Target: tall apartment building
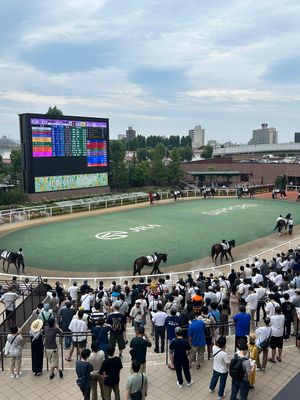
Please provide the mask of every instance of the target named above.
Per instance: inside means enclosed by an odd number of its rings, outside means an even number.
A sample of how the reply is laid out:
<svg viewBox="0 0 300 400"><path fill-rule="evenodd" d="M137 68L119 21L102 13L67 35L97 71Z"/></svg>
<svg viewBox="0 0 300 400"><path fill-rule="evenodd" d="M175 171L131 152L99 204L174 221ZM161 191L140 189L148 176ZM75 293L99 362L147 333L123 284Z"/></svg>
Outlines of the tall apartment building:
<svg viewBox="0 0 300 400"><path fill-rule="evenodd" d="M295 132L294 142L296 143L300 143L300 132Z"/></svg>
<svg viewBox="0 0 300 400"><path fill-rule="evenodd" d="M192 148L196 148L194 149L201 147L205 145L205 129L202 128L201 125L197 125L199 126L195 126L194 129L189 130L189 136L191 137L192 147Z"/></svg>
<svg viewBox="0 0 300 400"><path fill-rule="evenodd" d="M260 129L253 130L252 138L248 143L249 145L270 144L274 144L278 143L278 133L276 129L277 128L271 127L273 128L268 128L268 124L266 123L262 123Z"/></svg>
<svg viewBox="0 0 300 400"><path fill-rule="evenodd" d="M130 125L126 131L126 140L131 140L136 138L136 132Z"/></svg>

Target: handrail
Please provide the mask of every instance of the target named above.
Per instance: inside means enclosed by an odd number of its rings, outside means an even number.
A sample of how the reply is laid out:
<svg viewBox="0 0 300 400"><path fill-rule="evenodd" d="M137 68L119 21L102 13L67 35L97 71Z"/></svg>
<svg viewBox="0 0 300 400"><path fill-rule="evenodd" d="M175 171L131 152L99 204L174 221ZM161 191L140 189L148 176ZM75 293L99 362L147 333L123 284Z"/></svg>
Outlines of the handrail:
<svg viewBox="0 0 300 400"><path fill-rule="evenodd" d="M292 248L292 243L298 241L300 246L300 237L298 237L258 253L253 254L249 254L248 257L226 264L215 266L215 265L208 267L201 267L194 269L180 271L174 272L165 272L161 274L151 275L147 274L143 275L139 275L133 276L134 275L116 276L101 276L101 272L99 275L91 277L84 276L80 277L72 277L50 276L46 276L42 279L47 279L53 281L63 281L68 282L69 286L73 281L83 281L87 279L90 281L94 281L96 287L97 281L101 280L110 282L113 280L117 281L121 283L125 280L130 280L133 278L138 279L141 277L147 281L148 277L155 278L164 277L168 274L173 281L172 276L176 277L190 273L193 276L201 271L212 271L215 275L215 270L227 269L229 273L234 264L240 264L253 261L254 257L258 256L262 256L271 252L273 258L276 249L284 247L284 248L288 247L288 249ZM17 278L22 281L25 277L31 279L35 279L37 276L23 275L18 275ZM0 279L2 275L12 277L17 275L11 274L0 273Z"/></svg>

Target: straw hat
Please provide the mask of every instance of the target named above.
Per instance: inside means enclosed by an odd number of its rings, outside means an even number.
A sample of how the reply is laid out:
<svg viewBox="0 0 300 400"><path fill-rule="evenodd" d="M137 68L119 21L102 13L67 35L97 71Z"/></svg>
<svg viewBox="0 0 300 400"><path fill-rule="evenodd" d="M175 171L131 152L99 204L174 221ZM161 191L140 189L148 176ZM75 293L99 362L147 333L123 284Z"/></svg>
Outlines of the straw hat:
<svg viewBox="0 0 300 400"><path fill-rule="evenodd" d="M38 332L42 329L43 325L43 321L39 319L36 320L32 322L30 330L34 333Z"/></svg>

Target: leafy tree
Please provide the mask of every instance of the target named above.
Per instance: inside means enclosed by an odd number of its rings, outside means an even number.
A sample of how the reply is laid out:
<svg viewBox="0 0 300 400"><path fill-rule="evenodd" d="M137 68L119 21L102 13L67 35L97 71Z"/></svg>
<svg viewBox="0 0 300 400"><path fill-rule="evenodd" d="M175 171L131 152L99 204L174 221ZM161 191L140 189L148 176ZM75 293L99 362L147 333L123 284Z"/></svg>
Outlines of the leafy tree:
<svg viewBox="0 0 300 400"><path fill-rule="evenodd" d="M141 135L137 135L136 140L136 148L139 149L146 148L146 139L145 137Z"/></svg>
<svg viewBox="0 0 300 400"><path fill-rule="evenodd" d="M179 151L179 155L180 161L190 161L192 160L193 152L191 147L190 146L186 146L184 147L179 147L178 149Z"/></svg>
<svg viewBox="0 0 300 400"><path fill-rule="evenodd" d="M46 115L53 115L62 116L63 114L63 113L56 105L53 108L51 107L50 106L47 112Z"/></svg>
<svg viewBox="0 0 300 400"><path fill-rule="evenodd" d="M178 184L180 180L184 176L184 172L180 164L180 153L179 149L174 149L171 153L171 160L167 166L166 169L169 184Z"/></svg>
<svg viewBox="0 0 300 400"><path fill-rule="evenodd" d="M156 158L160 158L162 160L164 156L165 158L166 153L166 149L164 145L162 143L158 143L155 147L155 148L150 151L150 157L151 159Z"/></svg>
<svg viewBox="0 0 300 400"><path fill-rule="evenodd" d="M203 158L211 158L213 153L213 146L212 146L208 144L209 145L203 146L201 154L202 159Z"/></svg>
<svg viewBox="0 0 300 400"><path fill-rule="evenodd" d="M144 161L148 159L149 157L149 153L147 149L145 148L141 148L137 150L137 160L140 161Z"/></svg>
<svg viewBox="0 0 300 400"><path fill-rule="evenodd" d="M177 135L178 136L172 135L169 138L168 143L168 147L171 148L178 148L180 145L180 137Z"/></svg>
<svg viewBox="0 0 300 400"><path fill-rule="evenodd" d="M180 146L184 147L187 146L192 147L191 141L191 137L189 135L187 136L182 136L180 140Z"/></svg>
<svg viewBox="0 0 300 400"><path fill-rule="evenodd" d="M112 187L117 188L126 188L128 185L128 170L125 161L126 146L122 141L116 140L112 140L110 143L110 163L111 167L110 172L110 183Z"/></svg>
<svg viewBox="0 0 300 400"><path fill-rule="evenodd" d="M13 149L10 155L11 163L9 167L9 171L11 182L16 185L22 185L22 158L21 149Z"/></svg>
<svg viewBox="0 0 300 400"><path fill-rule="evenodd" d="M151 166L150 167L150 175L151 183L152 183L157 186L164 183L166 180L166 174L165 167L163 163L163 159L165 152L165 147L160 143L156 145L154 149L150 151Z"/></svg>
<svg viewBox="0 0 300 400"><path fill-rule="evenodd" d="M274 182L275 187L279 189L284 190L286 189L287 182L287 178L286 175L281 175L283 176L277 176L275 180L275 184Z"/></svg>
<svg viewBox="0 0 300 400"><path fill-rule="evenodd" d="M147 161L142 161L144 162L131 163L129 167L129 185L133 187L141 187L147 185L149 181L150 163Z"/></svg>
<svg viewBox="0 0 300 400"><path fill-rule="evenodd" d="M136 139L132 139L128 141L126 141L126 146L128 151L135 151L137 148L137 143Z"/></svg>

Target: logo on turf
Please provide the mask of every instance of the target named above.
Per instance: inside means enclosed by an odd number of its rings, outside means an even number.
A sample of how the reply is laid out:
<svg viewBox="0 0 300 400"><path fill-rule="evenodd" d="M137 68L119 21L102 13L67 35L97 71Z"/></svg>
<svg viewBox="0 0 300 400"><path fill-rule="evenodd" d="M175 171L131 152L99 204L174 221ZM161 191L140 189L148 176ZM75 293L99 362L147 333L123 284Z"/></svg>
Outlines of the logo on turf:
<svg viewBox="0 0 300 400"><path fill-rule="evenodd" d="M122 239L128 237L128 232L124 231L108 231L106 232L101 232L95 235L95 236L97 239L106 240L111 240Z"/></svg>

